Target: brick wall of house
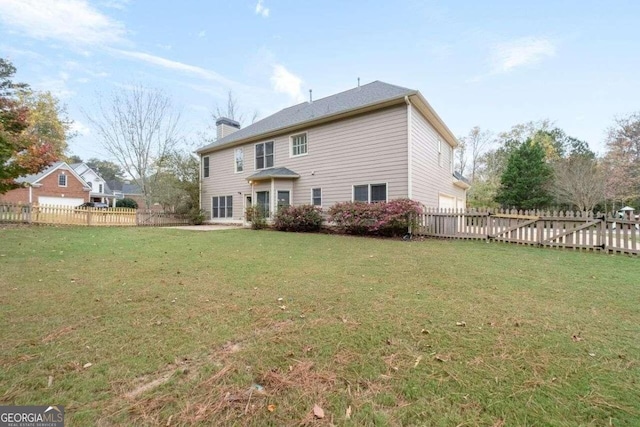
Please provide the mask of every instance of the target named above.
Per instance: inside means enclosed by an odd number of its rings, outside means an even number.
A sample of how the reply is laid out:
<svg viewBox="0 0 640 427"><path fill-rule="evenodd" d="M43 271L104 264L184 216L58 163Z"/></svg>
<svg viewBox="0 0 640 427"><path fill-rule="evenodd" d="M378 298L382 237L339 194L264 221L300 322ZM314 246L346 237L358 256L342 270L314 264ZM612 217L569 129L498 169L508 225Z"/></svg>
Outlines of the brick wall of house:
<svg viewBox="0 0 640 427"><path fill-rule="evenodd" d="M29 203L29 188L19 188L17 189L11 190L4 194L0 194L0 201L4 202L15 203Z"/></svg>
<svg viewBox="0 0 640 427"><path fill-rule="evenodd" d="M85 201L89 201L89 191L84 190L84 184L75 177L72 173L67 170L58 169L39 181L42 187L33 187L32 192L32 202L37 204L39 196L74 198L81 198ZM29 203L29 188L19 188L8 192L0 196L1 201L17 203ZM58 184L58 175L63 172L67 177L67 187L60 187Z"/></svg>

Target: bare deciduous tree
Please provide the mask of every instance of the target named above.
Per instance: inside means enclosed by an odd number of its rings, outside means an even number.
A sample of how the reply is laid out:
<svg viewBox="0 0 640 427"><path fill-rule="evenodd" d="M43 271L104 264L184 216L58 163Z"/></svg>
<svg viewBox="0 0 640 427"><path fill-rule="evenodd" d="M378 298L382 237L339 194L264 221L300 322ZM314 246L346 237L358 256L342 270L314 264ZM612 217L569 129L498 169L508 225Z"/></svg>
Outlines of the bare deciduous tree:
<svg viewBox="0 0 640 427"><path fill-rule="evenodd" d="M607 198L623 203L632 203L640 199L640 111L616 119L614 125L608 131L607 142L607 151L605 158L607 169Z"/></svg>
<svg viewBox="0 0 640 427"><path fill-rule="evenodd" d="M604 199L605 185L604 175L602 167L595 158L583 155L577 155L566 158L560 159L554 163L554 180L553 191L556 197L560 202L573 204L578 210L585 211L591 211L599 203Z"/></svg>
<svg viewBox="0 0 640 427"><path fill-rule="evenodd" d="M88 116L101 140L103 146L123 169L127 173L132 177L142 190L148 208L151 204L152 189L157 178L157 170L161 169L165 160L178 142L178 127L180 115L173 110L171 99L162 91L137 85L130 89L123 89L113 92L109 97L99 98L97 113Z"/></svg>
<svg viewBox="0 0 640 427"><path fill-rule="evenodd" d="M237 99L234 95L232 91L228 91L227 103L226 108L221 108L218 104L215 109L211 114L214 122L218 119L222 117L228 118L236 121L244 125L245 121L248 117L246 113L241 112ZM258 116L258 111L254 109L254 111L250 117L250 122L251 124L255 122Z"/></svg>
<svg viewBox="0 0 640 427"><path fill-rule="evenodd" d="M478 125L472 128L467 136L460 138L462 148L458 161L461 168L461 173L465 174L465 170L468 162L469 166L469 177L471 182L474 182L480 166L480 158L493 139L493 134L489 131L482 131Z"/></svg>

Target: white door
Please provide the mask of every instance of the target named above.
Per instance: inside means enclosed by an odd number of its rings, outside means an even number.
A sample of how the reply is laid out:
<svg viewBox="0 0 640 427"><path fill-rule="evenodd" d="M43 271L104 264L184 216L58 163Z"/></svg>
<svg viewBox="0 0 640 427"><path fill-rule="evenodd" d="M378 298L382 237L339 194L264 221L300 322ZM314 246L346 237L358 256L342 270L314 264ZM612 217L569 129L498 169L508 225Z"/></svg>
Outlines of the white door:
<svg viewBox="0 0 640 427"><path fill-rule="evenodd" d="M43 196L38 196L38 203L42 205L68 206L76 207L84 203L84 199L80 198L53 197Z"/></svg>
<svg viewBox="0 0 640 427"><path fill-rule="evenodd" d="M456 201L454 197L443 195L439 195L439 206L437 206L441 209L455 209L456 207Z"/></svg>

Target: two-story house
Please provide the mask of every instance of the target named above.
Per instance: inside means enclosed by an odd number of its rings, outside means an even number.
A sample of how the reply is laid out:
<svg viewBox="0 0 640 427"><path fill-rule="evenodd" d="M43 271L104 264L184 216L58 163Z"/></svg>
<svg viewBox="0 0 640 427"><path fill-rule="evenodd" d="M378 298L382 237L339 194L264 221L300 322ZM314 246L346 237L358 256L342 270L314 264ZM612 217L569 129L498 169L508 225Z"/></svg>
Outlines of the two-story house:
<svg viewBox="0 0 640 427"><path fill-rule="evenodd" d="M91 189L90 194L90 202L98 202L105 203L111 206L115 206L115 197L113 192L109 188L105 180L95 171L85 163L74 163L70 165L78 175L80 175Z"/></svg>
<svg viewBox="0 0 640 427"><path fill-rule="evenodd" d="M272 215L282 205L311 204L327 208L337 202L348 201L376 202L408 197L430 207L461 208L465 206L468 183L458 174L453 174L454 150L459 142L419 91L376 81L335 95L289 107L241 129L239 123L222 117L217 122L217 141L197 150L201 160L201 206L210 222L241 222L246 206L258 204Z"/></svg>

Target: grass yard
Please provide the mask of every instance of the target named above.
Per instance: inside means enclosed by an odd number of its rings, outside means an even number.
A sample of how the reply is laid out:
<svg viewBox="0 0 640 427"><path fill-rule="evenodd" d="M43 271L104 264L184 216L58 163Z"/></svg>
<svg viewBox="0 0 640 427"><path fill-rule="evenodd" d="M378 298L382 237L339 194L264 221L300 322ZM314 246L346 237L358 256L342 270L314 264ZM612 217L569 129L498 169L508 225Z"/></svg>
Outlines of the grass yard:
<svg viewBox="0 0 640 427"><path fill-rule="evenodd" d="M429 240L409 242L329 235L309 235L247 230L193 232L169 229L111 228L0 228L0 404L63 404L69 426L159 425L264 425L519 426L639 426L640 418L640 259L636 258L466 241ZM316 418L311 410L317 403L325 418Z"/></svg>

